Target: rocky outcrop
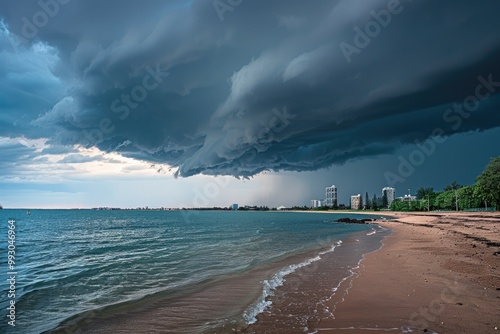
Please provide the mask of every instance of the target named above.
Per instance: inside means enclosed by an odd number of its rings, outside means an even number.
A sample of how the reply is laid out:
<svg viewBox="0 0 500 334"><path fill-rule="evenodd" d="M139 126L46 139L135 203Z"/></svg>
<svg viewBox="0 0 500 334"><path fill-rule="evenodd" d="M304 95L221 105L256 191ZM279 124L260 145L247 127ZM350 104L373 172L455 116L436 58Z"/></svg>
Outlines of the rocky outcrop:
<svg viewBox="0 0 500 334"><path fill-rule="evenodd" d="M338 222L346 223L357 224L364 224L368 223L372 221L372 219L361 219L361 220L349 218L341 218L336 221Z"/></svg>

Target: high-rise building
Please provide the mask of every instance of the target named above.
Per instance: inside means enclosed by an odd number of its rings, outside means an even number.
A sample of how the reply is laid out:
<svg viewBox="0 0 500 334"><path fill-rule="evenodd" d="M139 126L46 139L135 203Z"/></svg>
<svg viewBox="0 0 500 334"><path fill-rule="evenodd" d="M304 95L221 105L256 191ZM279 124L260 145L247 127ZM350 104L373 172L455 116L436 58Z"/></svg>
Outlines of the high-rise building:
<svg viewBox="0 0 500 334"><path fill-rule="evenodd" d="M320 200L311 200L311 207L314 208L318 208L322 206L322 201Z"/></svg>
<svg viewBox="0 0 500 334"><path fill-rule="evenodd" d="M356 210L358 210L362 208L362 199L360 194L356 195L351 196L351 209Z"/></svg>
<svg viewBox="0 0 500 334"><path fill-rule="evenodd" d="M337 205L337 189L335 185L330 186L332 187L326 187L325 191L326 193L325 205L331 207L336 207Z"/></svg>
<svg viewBox="0 0 500 334"><path fill-rule="evenodd" d="M387 199L387 207L389 208L392 202L394 201L395 197L395 188L388 187L384 187L382 190L382 198L386 197Z"/></svg>

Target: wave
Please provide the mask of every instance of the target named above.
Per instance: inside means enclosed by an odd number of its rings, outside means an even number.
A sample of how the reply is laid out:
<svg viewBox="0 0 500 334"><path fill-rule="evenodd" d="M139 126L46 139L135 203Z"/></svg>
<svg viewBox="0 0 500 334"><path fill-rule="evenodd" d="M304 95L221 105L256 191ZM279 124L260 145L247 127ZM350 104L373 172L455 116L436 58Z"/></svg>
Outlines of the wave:
<svg viewBox="0 0 500 334"><path fill-rule="evenodd" d="M333 252L338 247L343 243L340 239L328 250L320 252L317 256L308 259L296 264L292 264L281 269L277 272L269 279L263 281L263 289L261 294L256 303L249 307L243 314L244 321L248 324L254 324L257 320L257 315L265 311L273 302L267 299L274 294L274 290L283 285L286 280L285 277L299 269L309 265L321 259L321 255Z"/></svg>

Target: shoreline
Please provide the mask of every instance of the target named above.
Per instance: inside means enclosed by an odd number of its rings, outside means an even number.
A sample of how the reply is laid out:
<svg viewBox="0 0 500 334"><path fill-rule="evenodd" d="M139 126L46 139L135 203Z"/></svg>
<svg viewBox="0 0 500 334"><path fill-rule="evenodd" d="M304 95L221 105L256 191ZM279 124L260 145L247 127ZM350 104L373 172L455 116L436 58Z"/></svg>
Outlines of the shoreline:
<svg viewBox="0 0 500 334"><path fill-rule="evenodd" d="M500 237L500 213L475 213L434 212L426 213L327 211L302 211L310 213L363 214L381 217L376 221L366 223L389 229L393 232L382 240L382 246L377 250L364 254L357 267L352 268L353 274L339 284L333 297L313 285L299 286L303 280L296 272L286 278L295 284L303 296L305 304L311 301L309 292L325 297L327 309L332 310L333 315L307 324L308 333L358 334L389 333L419 333L423 332L430 333L499 333L500 323L497 315L500 311ZM175 332L174 328L166 325L170 322L167 310L171 303L157 303L148 306L143 318L140 309L123 318L113 320L122 326L133 319L128 328L134 327L139 332L147 332L153 329L169 332ZM219 327L212 333L304 333L304 328L283 328L282 332L275 331L269 321L263 324L258 320L256 328L252 325ZM192 295L194 299L217 299L224 290L211 293L204 289ZM88 332L105 332L105 326L101 328L84 326ZM306 309L297 304L297 314L311 315ZM336 266L333 261L324 270L333 270ZM239 278L229 286L234 287L241 283ZM305 273L313 276L313 265ZM54 328L51 332L61 332L62 328ZM250 298L248 294L237 298ZM340 255L336 250L332 256Z"/></svg>
<svg viewBox="0 0 500 334"><path fill-rule="evenodd" d="M338 300L341 296L334 297L331 302L335 309L335 319L324 320L314 328L317 333L350 334L372 333L378 331L386 333L402 333L410 328L429 333L500 333L499 305L500 293L500 237L500 213L486 213L440 212L420 213L380 212L385 216L397 217L392 220L374 222L379 225L391 229L393 233L384 240L384 246L376 252L368 254L361 263L357 276L353 277L348 295L342 300Z"/></svg>
<svg viewBox="0 0 500 334"><path fill-rule="evenodd" d="M286 256L241 272L233 272L209 282L202 282L191 290L179 292L178 294L165 291L139 299L111 305L93 311L82 313L63 321L46 333L63 333L69 328L77 328L82 333L101 333L123 331L133 328L136 333L161 332L175 333L180 330L187 333L198 333L197 329L204 328L205 332L210 333L213 325L213 333L245 331L249 323L241 321L244 314L258 302L263 293L264 281L269 282L271 286L280 281L280 276L286 276L287 283L301 281L296 270L310 274L314 273L314 268L321 268L320 262L315 259L319 256L335 258L338 253L337 249L333 252L334 243L341 239L345 242L344 236L331 236L317 235L310 245L315 247L306 248L302 251L291 253ZM372 226L345 226L345 236L350 238L357 233L366 234ZM328 222L319 222L318 229L323 226L332 227ZM200 314L199 309L206 309L206 313ZM297 226L302 222L302 218L297 221ZM311 216L306 216L305 220L310 220ZM345 243L341 250L345 252ZM286 273L291 267L290 274ZM189 310L196 311L191 314Z"/></svg>
<svg viewBox="0 0 500 334"><path fill-rule="evenodd" d="M222 332L217 331L213 333L228 333L233 332L251 334L271 333L276 334L303 333L315 333L314 329L321 319L330 317L335 309L329 303L335 290L337 294L344 293L352 277L357 276L357 270L366 255L378 251L382 246L382 240L391 232L384 228L371 226L372 232L366 229L342 239L341 245L330 252L321 252L321 258L311 266L302 268L287 277L284 285L276 289L269 300L269 308L257 315L257 322L246 326L240 330L236 329L232 331Z"/></svg>

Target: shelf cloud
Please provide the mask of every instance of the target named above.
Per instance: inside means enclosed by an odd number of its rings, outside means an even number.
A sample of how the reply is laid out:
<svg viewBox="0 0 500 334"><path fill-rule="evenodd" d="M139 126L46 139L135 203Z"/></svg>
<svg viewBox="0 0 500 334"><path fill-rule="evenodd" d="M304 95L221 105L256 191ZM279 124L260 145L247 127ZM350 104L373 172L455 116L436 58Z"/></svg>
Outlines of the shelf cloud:
<svg viewBox="0 0 500 334"><path fill-rule="evenodd" d="M500 39L499 2L484 0L480 4L469 1L392 0L378 1L349 0L308 2L300 0L182 1L100 1L43 0L0 3L0 137L46 138L53 147L97 146L100 150L175 168L179 177L199 174L249 177L265 170L311 171L363 157L389 154L405 144L423 142L431 137L491 129L500 126ZM63 161L84 161L75 155Z"/></svg>

